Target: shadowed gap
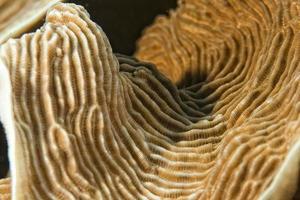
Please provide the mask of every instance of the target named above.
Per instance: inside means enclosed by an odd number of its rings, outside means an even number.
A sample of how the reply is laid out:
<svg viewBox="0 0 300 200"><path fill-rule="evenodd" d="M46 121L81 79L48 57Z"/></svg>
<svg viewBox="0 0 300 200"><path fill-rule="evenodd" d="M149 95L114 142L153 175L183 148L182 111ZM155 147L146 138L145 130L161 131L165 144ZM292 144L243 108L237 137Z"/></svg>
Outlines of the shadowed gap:
<svg viewBox="0 0 300 200"><path fill-rule="evenodd" d="M140 37L144 28L152 24L156 16L164 14L167 14L170 9L175 9L177 5L177 0L68 0L67 2L83 5L86 10L90 13L91 19L99 25L104 31L108 37L112 47L113 51L117 53L121 53L127 55L133 55L135 50L136 42Z"/></svg>
<svg viewBox="0 0 300 200"><path fill-rule="evenodd" d="M9 169L8 151L8 148L7 141L4 129L2 123L0 123L0 178L2 178L6 177Z"/></svg>

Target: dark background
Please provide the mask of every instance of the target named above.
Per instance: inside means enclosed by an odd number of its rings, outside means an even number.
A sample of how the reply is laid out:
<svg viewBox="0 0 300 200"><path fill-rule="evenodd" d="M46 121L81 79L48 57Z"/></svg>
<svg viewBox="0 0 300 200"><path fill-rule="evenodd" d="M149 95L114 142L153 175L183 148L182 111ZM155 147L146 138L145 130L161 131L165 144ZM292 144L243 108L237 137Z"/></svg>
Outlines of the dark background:
<svg viewBox="0 0 300 200"><path fill-rule="evenodd" d="M144 28L152 23L155 17L160 14L167 14L169 10L176 7L176 0L70 0L67 2L70 2L82 5L87 9L90 14L92 20L102 27L102 28L108 37L115 53L120 53L128 55L134 54L136 41L141 35ZM6 177L8 169L8 149L3 127L0 122L0 178Z"/></svg>
<svg viewBox="0 0 300 200"><path fill-rule="evenodd" d="M167 14L169 10L176 7L176 0L68 0L71 2L82 5L88 10L93 21L100 25L104 31L107 35L111 43L114 52L128 55L132 55L135 49L135 44L136 40L140 37L143 29L147 26L151 24L156 16L160 14Z"/></svg>

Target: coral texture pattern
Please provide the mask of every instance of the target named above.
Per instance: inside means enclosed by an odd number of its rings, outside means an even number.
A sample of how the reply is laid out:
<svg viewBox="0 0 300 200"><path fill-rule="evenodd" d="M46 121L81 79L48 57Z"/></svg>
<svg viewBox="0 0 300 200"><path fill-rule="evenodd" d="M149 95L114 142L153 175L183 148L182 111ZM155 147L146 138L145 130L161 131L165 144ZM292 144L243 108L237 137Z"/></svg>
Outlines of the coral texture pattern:
<svg viewBox="0 0 300 200"><path fill-rule="evenodd" d="M3 200L11 200L11 191L10 186L11 188L10 179L11 178L7 178L5 179L1 179L0 182L0 199Z"/></svg>
<svg viewBox="0 0 300 200"><path fill-rule="evenodd" d="M218 124L209 123L213 132L204 131L202 137L206 145L211 143L212 149L205 148L212 161L206 161L213 166L208 168L204 183L204 191L199 195L200 199L256 199L259 195L263 199L290 199L299 183L299 146L295 145L299 140L300 126L299 116L300 112L300 90L299 86L300 74L299 52L300 36L300 1L288 0L266 0L258 1L254 0L240 1L214 0L210 1L202 0L183 0L178 2L178 8L167 17L163 16L158 17L153 25L146 29L143 36L138 43L138 49L135 55L140 59L154 63L161 72L168 77L189 96L185 101L196 105L205 113L211 116L222 116L226 129L217 128ZM270 185L269 189L262 193Z"/></svg>
<svg viewBox="0 0 300 200"><path fill-rule="evenodd" d="M162 199L199 200L215 200L292 199L297 190L300 158L299 125L300 102L299 43L300 39L297 8L298 4L287 1L267 1L232 1L199 1L182 1L178 9L170 18L160 18L159 23L150 28L140 43L146 45L137 53L141 57L148 55L166 75L177 81L184 75L179 70L185 70L190 66L194 74L202 78L180 89L157 70L155 66L121 55L114 55L107 38L99 26L92 22L84 8L71 4L57 4L48 11L45 25L34 33L24 35L19 39L11 39L0 47L0 118L6 130L9 148L12 200L46 200L50 199L73 200L132 200L157 200Z"/></svg>
<svg viewBox="0 0 300 200"><path fill-rule="evenodd" d="M0 43L5 42L8 38L17 36L26 31L29 30L39 22L44 16L48 8L52 6L56 3L63 0L0 0Z"/></svg>

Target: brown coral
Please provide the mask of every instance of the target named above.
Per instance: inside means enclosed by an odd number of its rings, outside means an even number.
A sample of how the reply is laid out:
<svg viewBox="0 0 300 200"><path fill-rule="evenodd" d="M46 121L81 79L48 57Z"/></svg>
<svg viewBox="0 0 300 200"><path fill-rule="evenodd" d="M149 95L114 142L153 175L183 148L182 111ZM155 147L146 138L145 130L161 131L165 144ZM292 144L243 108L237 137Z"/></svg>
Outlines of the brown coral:
<svg viewBox="0 0 300 200"><path fill-rule="evenodd" d="M152 62L157 66L159 70L185 91L193 90L193 98L186 98L186 101L193 101L210 115L221 115L226 125L226 131L216 131L214 135L220 135L220 140L213 142L216 163L206 178L205 192L199 195L200 199L254 199L261 195L262 199L291 199L297 187L299 164L299 116L300 107L299 96L299 72L300 6L299 1L288 0L240 1L215 0L211 1L197 0L183 0L176 11L170 13L170 17L159 16L155 23L145 31L144 36L139 40L136 56L141 59Z"/></svg>
<svg viewBox="0 0 300 200"><path fill-rule="evenodd" d="M184 1L170 19L161 18L159 23L147 32L140 44L144 46L137 55L153 60L163 72L175 81L180 79L188 71L192 71L194 80L183 81L183 88L179 90L152 65L124 56L113 54L107 38L100 28L90 20L83 8L75 5L59 4L49 10L45 25L33 34L25 34L20 39L10 40L1 46L0 116L7 132L12 180L12 198L20 200L27 199L202 199L210 200L225 199L291 199L297 191L300 152L299 131L300 96L299 87L299 37L297 21L297 3L264 2L224 1L200 1ZM170 32L174 35L158 45L156 41Z"/></svg>
<svg viewBox="0 0 300 200"><path fill-rule="evenodd" d="M5 178L7 179L1 179L0 182L0 199L3 200L10 200L11 198L11 185L10 178Z"/></svg>
<svg viewBox="0 0 300 200"><path fill-rule="evenodd" d="M29 30L39 22L39 20L43 18L48 8L52 7L56 3L63 0L0 0L0 43L4 42L11 37L17 36Z"/></svg>

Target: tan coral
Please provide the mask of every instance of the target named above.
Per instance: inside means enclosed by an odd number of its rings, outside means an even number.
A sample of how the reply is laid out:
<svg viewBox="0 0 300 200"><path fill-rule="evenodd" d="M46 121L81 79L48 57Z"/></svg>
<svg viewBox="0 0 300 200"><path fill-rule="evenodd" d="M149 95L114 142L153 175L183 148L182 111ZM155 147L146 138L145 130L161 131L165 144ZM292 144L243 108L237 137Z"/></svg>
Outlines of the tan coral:
<svg viewBox="0 0 300 200"><path fill-rule="evenodd" d="M135 55L142 60L154 63L159 70L185 91L191 90L196 93L193 99L201 109L212 115L221 115L225 118L226 130L222 135L223 139L216 147L219 152L216 158L221 166L213 166L214 171L209 177L207 183L214 192L206 198L211 199L252 199L271 183L271 187L262 196L271 199L289 199L297 186L299 165L299 150L296 144L291 151L294 143L298 142L299 132L299 66L300 6L299 1L287 0L240 1L214 0L210 1L200 0L183 0L178 2L178 8L170 13L169 17L162 16L158 17L153 25L146 29L143 36L138 43L138 49ZM229 137L243 150L239 156L244 162L232 164L230 160L226 159L221 143L230 147ZM282 165L282 158L287 158L286 163ZM259 178L259 172L266 175ZM190 97L185 99L190 102ZM223 182L219 181L222 176Z"/></svg>
<svg viewBox="0 0 300 200"><path fill-rule="evenodd" d="M0 43L2 43L8 39L12 37L18 36L34 27L44 16L48 8L52 7L56 3L63 0L0 0Z"/></svg>
<svg viewBox="0 0 300 200"><path fill-rule="evenodd" d="M188 54L181 54L182 63L192 60L201 65L190 65L198 70L200 78L186 83L193 84L179 90L152 65L124 56L114 54L104 33L90 18L82 7L68 4L58 4L48 11L45 25L34 33L23 35L20 39L10 40L0 47L0 118L6 130L8 138L13 200L82 199L152 199L221 200L232 199L290 199L296 194L299 166L299 115L300 111L299 40L296 12L286 14L290 9L269 3L251 5L258 14L252 17L264 17L267 8L273 11L271 15L290 17L289 23L278 19L272 27L268 18L234 26L237 21L252 14L244 1L234 5L221 1L183 1L177 12L186 12L173 16L185 17L185 21L190 20L185 31L207 34L206 42L219 42L218 48L206 52L205 45L201 46L203 58L211 57L204 54L214 52L211 65L202 66L197 50L196 44L190 41L190 46L176 46L176 52L184 51L191 47L195 48ZM203 28L203 23L193 20L202 7L207 8L207 16L216 20L215 30ZM147 48L148 43L143 43L153 57L160 55L152 52L161 47ZM163 45L171 45L177 37L167 39ZM167 66L171 66L168 60L157 58ZM152 35L158 38L163 34L155 31ZM201 75L202 71L207 74L205 81ZM169 49L164 56L175 53ZM231 10L238 7L240 14ZM260 6L268 6L262 11ZM172 57L174 63L180 62ZM179 32L185 38L185 32ZM147 55L141 51L138 55Z"/></svg>
<svg viewBox="0 0 300 200"><path fill-rule="evenodd" d="M11 198L11 185L10 178L5 178L7 179L1 179L0 182L0 199L3 200L10 200Z"/></svg>

